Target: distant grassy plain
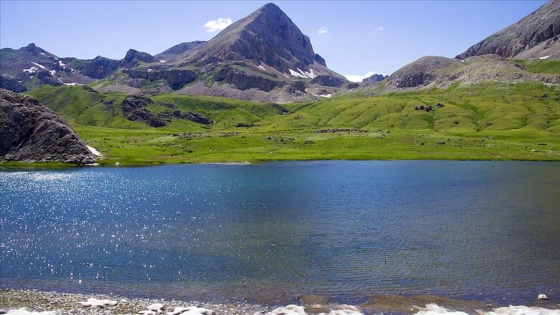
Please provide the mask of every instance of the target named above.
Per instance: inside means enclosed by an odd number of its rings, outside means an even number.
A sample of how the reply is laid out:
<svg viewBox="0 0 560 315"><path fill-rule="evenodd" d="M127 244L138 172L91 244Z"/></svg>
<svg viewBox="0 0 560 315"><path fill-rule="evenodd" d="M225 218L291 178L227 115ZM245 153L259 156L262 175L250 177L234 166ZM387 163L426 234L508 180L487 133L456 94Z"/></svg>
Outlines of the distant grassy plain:
<svg viewBox="0 0 560 315"><path fill-rule="evenodd" d="M311 102L278 105L254 103L219 98L165 94L152 97L154 103L147 108L154 113L166 110L171 104L183 112L192 111L202 114L214 121L213 125L202 125L190 121L173 119L166 127L153 128L142 122L130 122L123 116L120 105L126 95L114 93L97 93L82 87L46 87L30 93L66 119L86 143L100 151L105 157L99 161L101 165L147 165L173 163L229 163L298 160L329 160L333 159L356 160L414 159L467 160L535 160L560 161L560 90L537 83L509 84L491 83L468 87L453 86L445 90L432 89L419 92L395 93L372 97L367 97L358 93ZM431 111L417 109L432 106Z"/></svg>

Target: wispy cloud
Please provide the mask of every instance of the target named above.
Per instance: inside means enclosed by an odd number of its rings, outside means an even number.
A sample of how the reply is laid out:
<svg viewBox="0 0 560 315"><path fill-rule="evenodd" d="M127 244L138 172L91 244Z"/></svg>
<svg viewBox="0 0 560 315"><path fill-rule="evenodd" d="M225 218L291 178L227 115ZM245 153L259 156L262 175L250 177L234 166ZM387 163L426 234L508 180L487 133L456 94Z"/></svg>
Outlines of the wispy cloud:
<svg viewBox="0 0 560 315"><path fill-rule="evenodd" d="M343 75L347 78L346 79L352 82L362 82L363 80L364 79L369 77L376 73L377 72L371 71L363 75Z"/></svg>
<svg viewBox="0 0 560 315"><path fill-rule="evenodd" d="M328 32L328 28L325 26L321 27L318 31L318 34L321 35L323 35L327 33Z"/></svg>
<svg viewBox="0 0 560 315"><path fill-rule="evenodd" d="M373 33L382 32L386 29L382 26L378 26L374 28Z"/></svg>
<svg viewBox="0 0 560 315"><path fill-rule="evenodd" d="M205 23L204 26L205 27L207 32L213 32L220 31L232 24L232 19L230 18L219 18L216 20L211 20Z"/></svg>

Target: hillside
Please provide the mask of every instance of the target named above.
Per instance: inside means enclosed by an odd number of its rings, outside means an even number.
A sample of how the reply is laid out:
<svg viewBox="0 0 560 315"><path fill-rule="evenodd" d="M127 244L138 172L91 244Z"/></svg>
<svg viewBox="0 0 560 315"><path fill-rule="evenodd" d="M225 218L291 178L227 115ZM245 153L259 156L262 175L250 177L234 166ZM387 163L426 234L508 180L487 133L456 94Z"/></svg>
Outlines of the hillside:
<svg viewBox="0 0 560 315"><path fill-rule="evenodd" d="M280 160L335 159L413 159L560 160L560 93L558 89L540 84L510 84L492 83L461 88L455 85L444 90L430 89L421 92L393 93L375 97L363 97L357 94L317 101L279 105L273 103L263 104L218 98L169 94L146 97L137 108L150 114L142 117L159 117L165 124L158 127L151 126L149 119L129 119L122 110L128 106L130 96L113 93L99 93L80 87L45 88L32 93L40 100L53 105L53 109L68 120L84 140L106 156L101 164L131 164L265 161ZM208 123L186 118L194 116L206 118Z"/></svg>
<svg viewBox="0 0 560 315"><path fill-rule="evenodd" d="M467 86L475 84L492 83L510 83L537 82L556 87L560 86L560 60L556 59L536 60L517 60L505 59L496 55L473 56L463 60L458 60L449 58L433 56L423 57L403 67L395 72L384 81L373 85L364 84L358 90L369 95L389 92L419 90L433 88L445 89L452 85Z"/></svg>

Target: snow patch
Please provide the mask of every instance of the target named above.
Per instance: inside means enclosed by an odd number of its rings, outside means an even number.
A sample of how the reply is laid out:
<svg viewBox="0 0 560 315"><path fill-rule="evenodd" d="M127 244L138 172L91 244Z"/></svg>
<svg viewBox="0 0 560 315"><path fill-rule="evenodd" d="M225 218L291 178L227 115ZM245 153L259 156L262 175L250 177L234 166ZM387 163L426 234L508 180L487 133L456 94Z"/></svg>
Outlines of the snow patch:
<svg viewBox="0 0 560 315"><path fill-rule="evenodd" d="M56 74L56 70L52 70L50 71L49 71L52 77L53 76Z"/></svg>
<svg viewBox="0 0 560 315"><path fill-rule="evenodd" d="M23 72L27 72L31 74L35 73L39 70L38 69L37 67L32 67L28 69L23 69Z"/></svg>
<svg viewBox="0 0 560 315"><path fill-rule="evenodd" d="M332 94L322 94L318 96L326 98L331 98L332 96Z"/></svg>
<svg viewBox="0 0 560 315"><path fill-rule="evenodd" d="M25 308L21 308L19 309L10 310L5 314L10 315L54 315L57 313L54 311L43 311L41 312L29 311Z"/></svg>
<svg viewBox="0 0 560 315"><path fill-rule="evenodd" d="M289 69L290 73L290 75L301 78L306 78L305 76L291 69Z"/></svg>
<svg viewBox="0 0 560 315"><path fill-rule="evenodd" d="M297 67L298 72L295 71L291 69L289 69L290 73L290 75L301 78L307 78L312 79L316 77L316 76L311 68L309 72L306 72L298 68Z"/></svg>
<svg viewBox="0 0 560 315"><path fill-rule="evenodd" d="M65 65L62 61L58 60L59 64L60 67L64 67Z"/></svg>
<svg viewBox="0 0 560 315"><path fill-rule="evenodd" d="M160 63L165 63L167 61L165 60L160 60L159 59Z"/></svg>
<svg viewBox="0 0 560 315"><path fill-rule="evenodd" d="M542 57L541 57L538 59L543 60L548 59L550 56L544 56Z"/></svg>
<svg viewBox="0 0 560 315"><path fill-rule="evenodd" d="M476 312L481 315L548 315L560 315L560 309L555 310L542 308L538 307L516 306L511 306L505 307L496 308L489 312L485 312L481 310L477 310ZM420 310L415 314L420 315L468 315L467 313L458 311L449 310L436 304L427 304L425 308L417 307Z"/></svg>
<svg viewBox="0 0 560 315"><path fill-rule="evenodd" d="M265 67L264 67L261 65L258 66L258 67L263 70L266 70Z"/></svg>
<svg viewBox="0 0 560 315"><path fill-rule="evenodd" d="M309 72L302 71L301 69L297 68L297 69L301 75L305 76L304 77L312 79L316 77L316 75L314 75L313 71L311 68Z"/></svg>
<svg viewBox="0 0 560 315"><path fill-rule="evenodd" d="M66 83L62 82L67 86L80 86L83 84L75 83Z"/></svg>
<svg viewBox="0 0 560 315"><path fill-rule="evenodd" d="M305 306L289 305L288 306L282 307L277 308L266 314L267 315L308 315L305 311ZM348 305L337 305L327 313L325 312L319 314L325 315L364 315L357 307Z"/></svg>
<svg viewBox="0 0 560 315"><path fill-rule="evenodd" d="M511 315L517 315L521 314L528 315L560 315L560 309L547 309L538 307L516 306L511 306L507 307L502 307L494 309L492 312L484 312L481 314L488 315L504 315L502 314Z"/></svg>
<svg viewBox="0 0 560 315"><path fill-rule="evenodd" d="M31 62L42 69L46 69L46 67L40 64L33 62Z"/></svg>
<svg viewBox="0 0 560 315"><path fill-rule="evenodd" d="M46 56L46 54L42 52L40 52L40 54Z"/></svg>
<svg viewBox="0 0 560 315"><path fill-rule="evenodd" d="M99 157L103 156L102 155L99 151L94 148L90 146L87 146L87 148L88 148L90 152Z"/></svg>
<svg viewBox="0 0 560 315"><path fill-rule="evenodd" d="M427 304L425 308L423 308L417 307L421 310L415 314L420 315L439 315L443 314L454 315L468 315L468 314L464 312L454 311L449 310L445 308L441 307L436 304Z"/></svg>

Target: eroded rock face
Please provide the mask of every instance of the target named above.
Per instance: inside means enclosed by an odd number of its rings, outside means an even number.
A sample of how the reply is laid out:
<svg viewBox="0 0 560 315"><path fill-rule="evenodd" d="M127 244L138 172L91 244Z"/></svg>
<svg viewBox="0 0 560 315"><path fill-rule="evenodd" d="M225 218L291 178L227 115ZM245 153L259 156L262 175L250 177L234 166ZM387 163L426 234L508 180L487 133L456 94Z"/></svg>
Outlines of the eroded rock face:
<svg viewBox="0 0 560 315"><path fill-rule="evenodd" d="M313 78L309 83L332 87L340 87L346 83L345 79L335 77L330 75L323 75Z"/></svg>
<svg viewBox="0 0 560 315"><path fill-rule="evenodd" d="M239 70L232 67L226 67L216 73L214 77L215 81L224 81L234 86L240 90L245 90L255 88L266 92L270 91L279 85L279 81L269 79L262 76L251 75L245 72Z"/></svg>
<svg viewBox="0 0 560 315"><path fill-rule="evenodd" d="M126 69L122 71L130 76L130 78L135 79L145 79L153 81L164 79L169 85L173 90L177 90L181 88L185 85L196 80L198 76L197 73L191 70L181 69L160 70L138 69Z"/></svg>
<svg viewBox="0 0 560 315"><path fill-rule="evenodd" d="M457 56L456 59L465 59L472 56L476 56L488 54L495 54L505 58L512 58L550 39L557 38L553 41L557 41L560 34L560 0L551 0L535 11L514 24L490 36L469 48L463 53Z"/></svg>
<svg viewBox="0 0 560 315"><path fill-rule="evenodd" d="M95 163L96 157L65 121L37 100L31 97L0 89L0 160L30 162L61 162L82 165Z"/></svg>

